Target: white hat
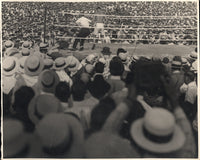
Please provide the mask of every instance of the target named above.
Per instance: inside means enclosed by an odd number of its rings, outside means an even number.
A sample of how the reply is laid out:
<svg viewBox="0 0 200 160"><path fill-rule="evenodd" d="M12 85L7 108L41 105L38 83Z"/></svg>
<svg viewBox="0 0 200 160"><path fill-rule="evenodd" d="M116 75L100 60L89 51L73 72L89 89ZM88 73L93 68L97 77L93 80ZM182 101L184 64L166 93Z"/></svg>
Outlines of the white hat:
<svg viewBox="0 0 200 160"><path fill-rule="evenodd" d="M197 60L192 63L191 71L194 71L196 74L197 70Z"/></svg>
<svg viewBox="0 0 200 160"><path fill-rule="evenodd" d="M167 153L175 151L179 149L184 145L185 141L185 136L183 132L179 126L175 124L175 119L172 113L171 113L165 109L161 108L153 108L153 109L146 112L144 118L141 118L135 121L131 126L131 131L130 129L132 139L136 142L137 145L146 150L156 153Z"/></svg>
<svg viewBox="0 0 200 160"><path fill-rule="evenodd" d="M17 72L19 64L18 66L18 59L16 57L10 56L12 57L6 57L3 61L3 66L2 64L3 70L3 75L10 76L14 74L16 72Z"/></svg>

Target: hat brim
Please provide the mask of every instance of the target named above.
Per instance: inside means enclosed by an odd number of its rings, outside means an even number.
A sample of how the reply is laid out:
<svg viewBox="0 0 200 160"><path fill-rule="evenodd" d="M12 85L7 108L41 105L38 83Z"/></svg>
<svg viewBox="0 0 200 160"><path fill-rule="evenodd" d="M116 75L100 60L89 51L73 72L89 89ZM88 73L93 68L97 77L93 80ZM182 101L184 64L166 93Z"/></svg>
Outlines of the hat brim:
<svg viewBox="0 0 200 160"><path fill-rule="evenodd" d="M65 69L68 65L66 63L65 65L61 67L57 67L55 63L54 64L52 68L58 71L61 70Z"/></svg>
<svg viewBox="0 0 200 160"><path fill-rule="evenodd" d="M38 80L38 84L39 86L44 92L53 93L55 92L55 89L57 85L59 82L59 78L57 74L55 73L57 72L51 71L52 72L55 79L54 80L54 84L50 87L45 87L42 83L42 74L39 75Z"/></svg>
<svg viewBox="0 0 200 160"><path fill-rule="evenodd" d="M80 63L78 60L79 59L76 59L75 66L71 68L71 67L67 67L69 68L67 69L71 72L74 72L78 70ZM67 66L69 66L70 62L69 59L66 59L66 62Z"/></svg>
<svg viewBox="0 0 200 160"><path fill-rule="evenodd" d="M7 76L11 76L12 75L16 72L18 71L19 67L19 65L18 58L14 57L12 57L13 61L14 59L16 63L15 68L10 71L4 71L3 69L3 75Z"/></svg>
<svg viewBox="0 0 200 160"><path fill-rule="evenodd" d="M27 64L27 59L24 65L24 69L25 73L26 74L30 76L38 76L42 71L44 67L43 59L42 58L38 56L39 57L40 65L37 70L33 72L29 70Z"/></svg>
<svg viewBox="0 0 200 160"><path fill-rule="evenodd" d="M131 131L130 129L132 139L136 142L137 146L138 145L142 148L151 152L158 153L167 153L171 152L176 151L182 147L184 145L185 141L185 136L179 126L175 125L174 132L171 141L170 141L167 143L156 143L147 139L143 133L143 118L136 120L131 126Z"/></svg>
<svg viewBox="0 0 200 160"><path fill-rule="evenodd" d="M7 47L5 46L6 49L14 48L14 42L11 42L11 46L9 47Z"/></svg>

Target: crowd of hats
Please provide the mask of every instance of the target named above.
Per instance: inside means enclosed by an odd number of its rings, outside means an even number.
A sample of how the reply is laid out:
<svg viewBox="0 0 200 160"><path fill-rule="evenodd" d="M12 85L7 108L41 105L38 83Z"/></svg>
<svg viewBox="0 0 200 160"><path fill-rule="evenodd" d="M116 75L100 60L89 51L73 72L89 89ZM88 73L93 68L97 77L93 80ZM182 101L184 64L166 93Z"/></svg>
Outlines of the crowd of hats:
<svg viewBox="0 0 200 160"><path fill-rule="evenodd" d="M83 59L79 61L74 55L66 56L60 56L60 54L56 57L51 55L52 51L48 50L48 44L40 44L40 50L35 50L35 48L25 41L22 45L21 49L15 49L13 41L6 41L4 44L5 49L2 59L2 78L4 102L3 107L4 116L3 135L3 145L4 149L3 156L11 158L20 158L24 157L33 158L56 158L60 157L65 158L109 158L113 157L122 158L134 158L142 156L132 147L136 144L147 151L159 154L174 152L182 148L187 140L187 138L180 126L176 123L175 116L169 110L159 107L160 103L158 94L165 97L163 93L158 91L163 90L158 79L166 71L167 74L180 73L188 73L187 75L197 76L197 60L198 54L196 50L188 54L188 57L173 56L175 57L165 56L161 57L157 56L141 56L131 55L123 48L118 48L117 53L113 53L109 47L103 47L101 53L91 53ZM100 128L106 123L106 119L110 116L116 105L117 98L111 97L116 93L120 92L120 97L123 97L133 81L137 84L139 91L146 90L149 97L140 98L139 102L143 105L145 112L142 117L138 117L132 121L128 131L131 138L112 135L100 131ZM156 101L152 100L153 95L156 96ZM54 49L59 53L59 49Z"/></svg>

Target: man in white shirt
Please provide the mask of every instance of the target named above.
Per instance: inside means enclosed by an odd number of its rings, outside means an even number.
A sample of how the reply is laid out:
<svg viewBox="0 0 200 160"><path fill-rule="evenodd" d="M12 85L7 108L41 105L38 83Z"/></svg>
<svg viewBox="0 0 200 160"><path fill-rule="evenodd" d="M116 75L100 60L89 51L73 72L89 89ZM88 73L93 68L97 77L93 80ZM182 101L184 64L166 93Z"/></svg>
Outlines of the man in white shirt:
<svg viewBox="0 0 200 160"><path fill-rule="evenodd" d="M79 27L80 25L80 29L76 36L77 37L79 38L76 38L73 45L73 49L76 50L76 48L79 41L80 43L80 51L84 49L84 43L85 39L90 33L89 24L90 26L91 20L88 19L83 16L77 20L76 23ZM82 38L84 39L81 39Z"/></svg>

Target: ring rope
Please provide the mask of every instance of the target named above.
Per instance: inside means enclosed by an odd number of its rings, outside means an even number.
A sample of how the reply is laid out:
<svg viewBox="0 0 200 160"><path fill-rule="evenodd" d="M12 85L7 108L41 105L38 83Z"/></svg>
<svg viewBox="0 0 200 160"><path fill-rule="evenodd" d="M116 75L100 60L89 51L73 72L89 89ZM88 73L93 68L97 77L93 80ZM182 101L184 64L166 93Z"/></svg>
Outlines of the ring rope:
<svg viewBox="0 0 200 160"><path fill-rule="evenodd" d="M164 30L165 28L163 29L164 28L158 28L154 27L156 28L125 28L128 30L132 30L136 29L134 30L143 29L151 29ZM53 26L60 27L67 27L76 28L80 28L80 26L65 25L55 25ZM175 30L179 29L177 30L186 29L192 29L190 30L194 29L198 29L196 28L166 28L167 29ZM122 28L116 28L108 27L104 27L104 29L124 29ZM94 27L90 27L92 26L88 27L86 28L96 28Z"/></svg>
<svg viewBox="0 0 200 160"><path fill-rule="evenodd" d="M114 38L110 38L110 40L125 40L140 41L146 41L150 40L150 41L154 40L167 41L197 41L197 39L185 39L179 40L181 39L177 40L179 39L122 39ZM92 38L88 37L87 38L79 37L69 37L71 36L68 37L56 36L56 38L61 39L68 39L66 38L71 39L73 38L78 39L84 39L88 40L92 39L105 40L105 38L96 38L90 37Z"/></svg>
<svg viewBox="0 0 200 160"><path fill-rule="evenodd" d="M152 17L161 18L179 18L177 17L183 18L187 18L196 17L197 19L197 15L187 16L123 16L113 15L99 14L93 14L81 13L77 13L63 12L59 12L62 13L70 15L80 15L95 16L101 16L108 17L123 18L127 18L125 19L130 18L154 18Z"/></svg>

